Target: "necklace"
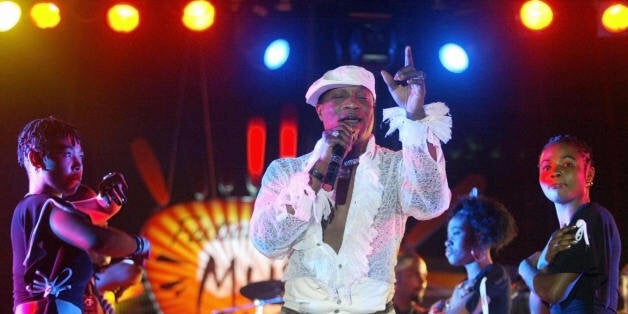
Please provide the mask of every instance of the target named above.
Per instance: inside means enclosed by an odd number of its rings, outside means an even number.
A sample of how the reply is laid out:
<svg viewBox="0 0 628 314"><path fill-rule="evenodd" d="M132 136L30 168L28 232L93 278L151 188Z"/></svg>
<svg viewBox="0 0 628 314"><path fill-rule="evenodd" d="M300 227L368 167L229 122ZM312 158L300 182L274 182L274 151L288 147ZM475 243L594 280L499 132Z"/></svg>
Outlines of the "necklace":
<svg viewBox="0 0 628 314"><path fill-rule="evenodd" d="M359 164L359 158L355 158L351 159L345 160L342 162L342 166L339 171L338 178L348 177L350 176L354 166L358 164Z"/></svg>

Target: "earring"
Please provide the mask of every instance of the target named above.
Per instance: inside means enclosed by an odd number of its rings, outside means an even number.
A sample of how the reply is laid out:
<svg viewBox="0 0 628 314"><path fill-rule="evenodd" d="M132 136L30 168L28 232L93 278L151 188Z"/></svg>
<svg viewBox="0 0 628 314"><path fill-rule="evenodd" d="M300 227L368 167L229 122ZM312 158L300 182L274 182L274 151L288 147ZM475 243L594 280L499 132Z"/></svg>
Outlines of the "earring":
<svg viewBox="0 0 628 314"><path fill-rule="evenodd" d="M476 262L481 262L485 260L486 259L486 255L482 253L481 252L479 256L477 255L479 254L475 253L474 249L471 249L471 252L470 252L473 258Z"/></svg>
<svg viewBox="0 0 628 314"><path fill-rule="evenodd" d="M587 181L586 184L586 186L590 187L594 185L594 182L592 181Z"/></svg>
<svg viewBox="0 0 628 314"><path fill-rule="evenodd" d="M477 257L475 252L474 249L471 249L471 252L470 252L472 256L475 261L479 261L480 259Z"/></svg>

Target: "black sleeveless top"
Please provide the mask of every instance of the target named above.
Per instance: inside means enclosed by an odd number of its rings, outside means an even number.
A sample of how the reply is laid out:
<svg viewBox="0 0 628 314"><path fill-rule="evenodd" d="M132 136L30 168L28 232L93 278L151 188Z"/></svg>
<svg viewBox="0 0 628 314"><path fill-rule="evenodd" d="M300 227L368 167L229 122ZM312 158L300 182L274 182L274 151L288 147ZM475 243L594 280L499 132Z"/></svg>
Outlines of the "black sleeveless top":
<svg viewBox="0 0 628 314"><path fill-rule="evenodd" d="M14 307L22 303L43 299L45 284L56 279L57 297L72 303L82 309L84 291L93 273L93 268L88 253L68 244L57 237L51 229L49 223L50 215L53 205L46 202L51 199L72 209L72 206L58 198L43 194L27 195L16 207L13 215L11 227L11 236L13 256L13 297ZM55 275L50 274L57 259L58 269ZM74 211L72 212L89 221L88 217L81 213Z"/></svg>

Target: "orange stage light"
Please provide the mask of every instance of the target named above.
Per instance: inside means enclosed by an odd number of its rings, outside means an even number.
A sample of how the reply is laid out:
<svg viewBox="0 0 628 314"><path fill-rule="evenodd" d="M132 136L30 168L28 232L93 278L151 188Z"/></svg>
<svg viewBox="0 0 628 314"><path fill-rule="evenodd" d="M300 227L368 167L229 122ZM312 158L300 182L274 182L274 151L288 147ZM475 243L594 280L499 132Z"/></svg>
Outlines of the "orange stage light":
<svg viewBox="0 0 628 314"><path fill-rule="evenodd" d="M602 14L601 21L603 28L610 33L616 34L624 32L628 29L628 6L620 3L615 3L610 5L604 9Z"/></svg>
<svg viewBox="0 0 628 314"><path fill-rule="evenodd" d="M42 29L53 28L57 26L60 23L61 19L59 7L55 3L49 2L41 2L35 4L31 9L30 14L31 18L36 26Z"/></svg>
<svg viewBox="0 0 628 314"><path fill-rule="evenodd" d="M542 1L538 0L532 0L528 1L522 5L520 11L520 15L521 21L525 27L531 30L538 31L542 30L546 28L552 23L553 19L553 12L551 7L546 3Z"/></svg>
<svg viewBox="0 0 628 314"><path fill-rule="evenodd" d="M193 31L203 31L209 28L213 25L215 17L215 9L213 5L207 1L199 0L197 1L192 1L187 4L184 9L182 20L183 24L189 29Z"/></svg>
<svg viewBox="0 0 628 314"><path fill-rule="evenodd" d="M138 27L140 18L139 17L139 12L136 8L129 4L116 4L109 9L107 13L107 21L110 28L117 32L125 33L129 33L133 31Z"/></svg>

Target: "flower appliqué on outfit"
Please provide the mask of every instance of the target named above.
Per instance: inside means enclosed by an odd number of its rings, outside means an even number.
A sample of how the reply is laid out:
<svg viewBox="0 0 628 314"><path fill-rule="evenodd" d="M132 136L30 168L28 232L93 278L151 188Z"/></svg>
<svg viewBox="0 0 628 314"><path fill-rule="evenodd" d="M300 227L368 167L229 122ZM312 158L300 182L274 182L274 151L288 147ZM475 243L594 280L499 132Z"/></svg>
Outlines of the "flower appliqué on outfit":
<svg viewBox="0 0 628 314"><path fill-rule="evenodd" d="M580 219L576 221L576 225L577 229L575 235L575 243L580 242L584 237L585 245L590 246L587 229L587 224L584 220Z"/></svg>

